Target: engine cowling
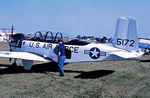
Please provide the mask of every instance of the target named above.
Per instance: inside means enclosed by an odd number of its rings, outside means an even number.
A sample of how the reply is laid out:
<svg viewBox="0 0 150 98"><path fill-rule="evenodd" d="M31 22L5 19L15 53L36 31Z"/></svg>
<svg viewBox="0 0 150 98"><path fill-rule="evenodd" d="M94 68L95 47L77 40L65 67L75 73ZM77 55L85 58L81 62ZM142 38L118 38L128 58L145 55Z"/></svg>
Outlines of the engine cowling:
<svg viewBox="0 0 150 98"><path fill-rule="evenodd" d="M15 34L11 36L12 38L11 43L10 41L10 46L21 48L21 44L22 40L25 40L25 38L24 34L18 33L16 34Z"/></svg>

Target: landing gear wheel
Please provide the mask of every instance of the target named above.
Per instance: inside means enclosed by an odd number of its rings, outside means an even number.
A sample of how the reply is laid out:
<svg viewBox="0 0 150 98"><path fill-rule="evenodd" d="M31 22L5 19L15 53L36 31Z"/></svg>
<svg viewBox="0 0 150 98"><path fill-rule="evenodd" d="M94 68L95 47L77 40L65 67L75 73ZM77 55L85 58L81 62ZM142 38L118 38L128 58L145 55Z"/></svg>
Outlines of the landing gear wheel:
<svg viewBox="0 0 150 98"><path fill-rule="evenodd" d="M17 67L17 61L16 63L17 59L14 59L13 63L12 64L13 67Z"/></svg>
<svg viewBox="0 0 150 98"><path fill-rule="evenodd" d="M13 67L17 67L17 63L15 62L13 63L12 64Z"/></svg>

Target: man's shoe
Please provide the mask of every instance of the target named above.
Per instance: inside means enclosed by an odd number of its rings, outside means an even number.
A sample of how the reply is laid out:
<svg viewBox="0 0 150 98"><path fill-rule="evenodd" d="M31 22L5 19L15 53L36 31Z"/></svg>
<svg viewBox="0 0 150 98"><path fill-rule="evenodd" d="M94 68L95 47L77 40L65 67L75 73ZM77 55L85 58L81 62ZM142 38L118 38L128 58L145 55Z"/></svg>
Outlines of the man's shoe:
<svg viewBox="0 0 150 98"><path fill-rule="evenodd" d="M63 77L65 75L60 74L59 76Z"/></svg>

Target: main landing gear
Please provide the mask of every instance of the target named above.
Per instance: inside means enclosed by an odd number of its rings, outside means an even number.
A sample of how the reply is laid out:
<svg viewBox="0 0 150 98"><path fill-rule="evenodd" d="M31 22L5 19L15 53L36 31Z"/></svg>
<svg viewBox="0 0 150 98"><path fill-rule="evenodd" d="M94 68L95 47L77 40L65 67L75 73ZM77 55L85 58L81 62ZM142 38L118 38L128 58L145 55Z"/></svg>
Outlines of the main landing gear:
<svg viewBox="0 0 150 98"><path fill-rule="evenodd" d="M14 59L10 58L9 61L12 62L12 66L15 67L17 67L17 59Z"/></svg>

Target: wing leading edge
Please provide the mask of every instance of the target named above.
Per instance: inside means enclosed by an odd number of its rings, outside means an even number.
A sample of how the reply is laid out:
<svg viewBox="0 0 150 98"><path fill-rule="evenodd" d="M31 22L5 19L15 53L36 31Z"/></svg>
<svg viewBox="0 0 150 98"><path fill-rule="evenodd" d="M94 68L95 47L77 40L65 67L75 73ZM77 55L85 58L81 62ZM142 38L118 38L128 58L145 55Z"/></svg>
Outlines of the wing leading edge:
<svg viewBox="0 0 150 98"><path fill-rule="evenodd" d="M51 60L45 59L45 58L35 54L26 52L14 52L4 51L0 51L0 57L11 58L15 58L27 60L41 61L47 62L51 62Z"/></svg>

